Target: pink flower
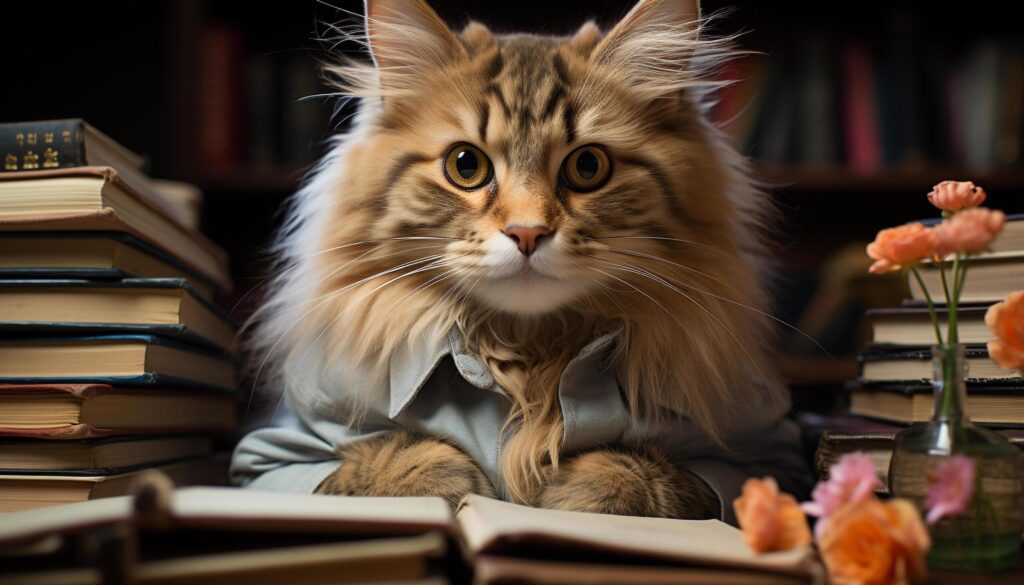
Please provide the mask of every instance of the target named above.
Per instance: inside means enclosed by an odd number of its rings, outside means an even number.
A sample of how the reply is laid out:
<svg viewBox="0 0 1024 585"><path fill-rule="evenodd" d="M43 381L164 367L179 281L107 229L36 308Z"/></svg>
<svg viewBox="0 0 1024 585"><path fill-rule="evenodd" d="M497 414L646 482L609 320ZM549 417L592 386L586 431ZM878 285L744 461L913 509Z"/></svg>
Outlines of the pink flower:
<svg viewBox="0 0 1024 585"><path fill-rule="evenodd" d="M990 307L987 312L985 318L986 323L995 335L996 339L989 341L987 345L990 356L1000 367L1007 369L1016 369L1024 371L1024 291L1016 291L1007 296L1005 300Z"/></svg>
<svg viewBox="0 0 1024 585"><path fill-rule="evenodd" d="M985 201L986 197L985 191L970 181L943 181L933 187L932 191L928 195L929 201L937 208L951 212L957 212L964 209L976 207Z"/></svg>
<svg viewBox="0 0 1024 585"><path fill-rule="evenodd" d="M984 208L965 209L957 214L934 229L935 257L942 258L954 252L967 253L978 253L986 250L1002 230L1005 224L1005 214L1001 211Z"/></svg>
<svg viewBox="0 0 1024 585"><path fill-rule="evenodd" d="M935 254L935 241L933 231L919 222L882 230L878 233L875 240L867 246L867 254L876 261L868 270L873 274L878 274L898 270L907 265L911 265Z"/></svg>
<svg viewBox="0 0 1024 585"><path fill-rule="evenodd" d="M830 469L830 478L817 484L812 493L812 501L803 503L802 507L806 513L819 518L814 533L820 537L825 530L830 516L846 504L859 502L873 496L875 490L883 486L876 473L873 459L864 453L856 452L844 456Z"/></svg>
<svg viewBox="0 0 1024 585"><path fill-rule="evenodd" d="M928 491L926 505L928 509L926 520L928 524L933 524L944 517L963 513L967 510L974 493L976 470L974 461L969 457L961 455L954 455L936 465L927 473Z"/></svg>

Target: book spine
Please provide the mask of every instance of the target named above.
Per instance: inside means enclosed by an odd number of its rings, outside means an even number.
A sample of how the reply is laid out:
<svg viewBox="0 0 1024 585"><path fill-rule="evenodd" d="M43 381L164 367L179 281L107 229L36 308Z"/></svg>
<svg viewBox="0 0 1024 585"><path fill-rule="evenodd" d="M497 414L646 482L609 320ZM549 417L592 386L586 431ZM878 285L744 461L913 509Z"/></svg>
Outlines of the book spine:
<svg viewBox="0 0 1024 585"><path fill-rule="evenodd" d="M40 170L82 166L87 164L85 155L84 124L80 119L59 120L6 124L0 125L0 151L3 157L3 172Z"/></svg>

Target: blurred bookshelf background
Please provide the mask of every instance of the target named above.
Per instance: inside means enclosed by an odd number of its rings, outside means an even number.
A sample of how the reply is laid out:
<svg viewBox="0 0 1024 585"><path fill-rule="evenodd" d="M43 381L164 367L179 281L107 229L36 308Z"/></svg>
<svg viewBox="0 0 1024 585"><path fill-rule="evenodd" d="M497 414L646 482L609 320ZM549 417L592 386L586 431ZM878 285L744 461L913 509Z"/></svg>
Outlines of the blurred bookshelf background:
<svg viewBox="0 0 1024 585"><path fill-rule="evenodd" d="M771 3L736 0L702 2L706 14L732 8L711 26L717 34L743 33L738 44L754 52L724 69L723 78L744 80L725 90L713 116L749 156L785 216L778 228L778 315L815 338L835 360L802 337L785 330L786 369L802 406L828 411L843 394L822 391L856 376L855 355L868 338L865 309L898 304L904 293L901 279L867 278L863 246L880 228L933 214L923 195L941 178L970 179L989 190L989 205L1014 213L1024 212L1024 124L1024 49L1014 4L990 1L944 7L929 2ZM198 0L139 2L112 0L86 3L58 2L47 4L48 15L5 19L0 26L8 47L19 48L5 59L5 91L0 92L0 121L82 117L135 151L149 155L152 175L195 183L205 192L203 231L230 253L238 297L261 282L266 272L263 252L284 201L325 148L325 139L344 128L349 109L330 96L318 78L317 63L331 58L330 26L362 11L362 2ZM528 30L567 34L592 15L606 25L630 8L632 0L493 3L441 0L430 2L451 24L460 25L470 15L501 31ZM243 319L255 294L234 313Z"/></svg>

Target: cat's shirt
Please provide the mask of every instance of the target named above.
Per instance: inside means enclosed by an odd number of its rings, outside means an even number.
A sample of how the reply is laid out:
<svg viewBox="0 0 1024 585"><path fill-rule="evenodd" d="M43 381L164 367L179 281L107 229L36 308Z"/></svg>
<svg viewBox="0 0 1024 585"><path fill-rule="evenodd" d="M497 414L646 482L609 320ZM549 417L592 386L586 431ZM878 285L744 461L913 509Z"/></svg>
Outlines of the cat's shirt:
<svg viewBox="0 0 1024 585"><path fill-rule="evenodd" d="M453 332L431 344L426 337L392 356L388 379L371 389L359 368L336 366L336 389L321 388L317 383L291 389L272 426L253 431L237 445L230 473L235 482L252 488L310 493L340 465L335 452L342 446L396 429L447 439L475 460L501 495L505 490L499 472L503 428L511 402L479 359L465 350L461 337ZM750 476L773 475L782 489L797 494L805 494L811 479L800 456L798 426L785 416L790 404L783 401L736 405L724 435L729 451L720 448L686 418L658 423L632 419L618 383L604 365L621 332L612 329L593 340L567 365L560 379L559 400L563 414L564 436L561 452L566 455L599 447L645 440L653 441L664 453L706 481L722 501L722 518L733 521L731 501L738 496L743 481ZM356 385L373 401L358 430L346 423L343 387Z"/></svg>

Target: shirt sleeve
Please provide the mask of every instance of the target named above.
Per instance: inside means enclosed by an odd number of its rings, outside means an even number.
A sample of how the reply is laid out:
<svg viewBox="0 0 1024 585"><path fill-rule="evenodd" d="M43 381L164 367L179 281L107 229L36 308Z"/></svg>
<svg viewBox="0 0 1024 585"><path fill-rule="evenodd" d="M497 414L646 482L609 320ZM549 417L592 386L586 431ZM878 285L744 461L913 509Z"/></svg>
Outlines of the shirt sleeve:
<svg viewBox="0 0 1024 585"><path fill-rule="evenodd" d="M299 418L284 401L271 425L251 431L239 442L233 454L229 475L233 484L255 489L300 493L312 493L341 463L336 454L339 448L356 441L369 439L389 430L378 425L356 429L342 422L321 419L309 425Z"/></svg>
<svg viewBox="0 0 1024 585"><path fill-rule="evenodd" d="M732 449L717 456L688 458L682 463L684 467L705 481L718 496L721 506L721 519L736 525L733 502L741 493L743 484L748 478L770 476L776 479L781 490L792 494L799 500L806 499L814 479L803 456L799 427L792 418L784 417L771 426L750 433L746 433L731 445Z"/></svg>

